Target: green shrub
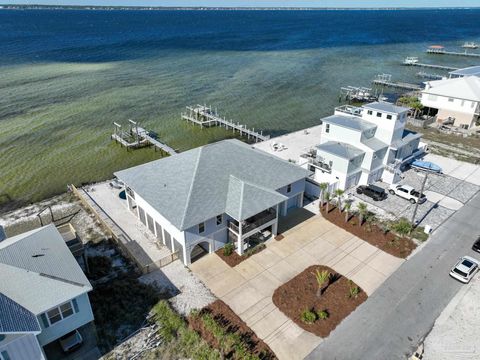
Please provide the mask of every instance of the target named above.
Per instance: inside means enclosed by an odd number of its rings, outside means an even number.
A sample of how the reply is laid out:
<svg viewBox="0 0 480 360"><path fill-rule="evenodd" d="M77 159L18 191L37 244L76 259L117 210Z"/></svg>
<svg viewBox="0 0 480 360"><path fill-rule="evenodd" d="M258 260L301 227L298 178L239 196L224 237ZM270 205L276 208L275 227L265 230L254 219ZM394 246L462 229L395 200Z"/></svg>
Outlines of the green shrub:
<svg viewBox="0 0 480 360"><path fill-rule="evenodd" d="M317 313L318 318L322 320L326 320L329 316L329 314L326 310L322 310Z"/></svg>
<svg viewBox="0 0 480 360"><path fill-rule="evenodd" d="M351 286L349 289L349 297L352 298L357 298L357 297L360 292L360 290L358 286Z"/></svg>
<svg viewBox="0 0 480 360"><path fill-rule="evenodd" d="M317 314L314 312L310 310L306 309L301 314L301 321L307 324L312 324L316 321L317 317Z"/></svg>
<svg viewBox="0 0 480 360"><path fill-rule="evenodd" d="M266 248L266 245L263 243L261 243L254 247L250 248L246 250L243 256L248 257Z"/></svg>
<svg viewBox="0 0 480 360"><path fill-rule="evenodd" d="M162 300L155 305L153 309L155 321L160 325L159 333L167 342L173 340L178 334L179 330L186 327L184 320L177 314L173 311L165 300Z"/></svg>
<svg viewBox="0 0 480 360"><path fill-rule="evenodd" d="M223 250L223 254L224 256L228 256L232 255L233 252L235 247L233 243L228 243L224 246Z"/></svg>

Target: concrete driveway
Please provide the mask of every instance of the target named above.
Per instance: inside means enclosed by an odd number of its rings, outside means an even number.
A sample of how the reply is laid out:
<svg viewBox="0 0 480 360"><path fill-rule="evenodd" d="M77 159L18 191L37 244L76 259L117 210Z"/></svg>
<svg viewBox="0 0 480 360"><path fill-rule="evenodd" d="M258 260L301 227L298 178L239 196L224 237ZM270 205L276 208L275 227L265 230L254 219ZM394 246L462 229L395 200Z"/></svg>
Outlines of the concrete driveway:
<svg viewBox="0 0 480 360"><path fill-rule="evenodd" d="M320 215L316 215L283 233L284 239L280 241L272 240L267 243L267 248L259 253L254 255L234 268L230 267L214 254L207 255L191 265L191 269L215 295L226 303L267 343L280 359L302 359L321 343L322 339L300 328L277 309L272 300L273 291L309 266L316 264L326 265L353 280L370 295L405 261L384 252L325 220Z"/></svg>

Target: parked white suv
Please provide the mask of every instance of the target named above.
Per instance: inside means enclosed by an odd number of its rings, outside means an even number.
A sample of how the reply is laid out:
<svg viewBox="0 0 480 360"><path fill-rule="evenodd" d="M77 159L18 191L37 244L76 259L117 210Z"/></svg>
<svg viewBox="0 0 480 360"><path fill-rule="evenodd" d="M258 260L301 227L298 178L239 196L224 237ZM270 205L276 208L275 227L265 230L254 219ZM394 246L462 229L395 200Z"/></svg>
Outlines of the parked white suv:
<svg viewBox="0 0 480 360"><path fill-rule="evenodd" d="M390 194L399 196L408 200L414 205L417 201L420 205L426 201L426 198L424 194L420 197L420 193L417 191L412 187L408 185L392 184L390 187L389 192Z"/></svg>
<svg viewBox="0 0 480 360"><path fill-rule="evenodd" d="M479 261L469 256L465 256L460 258L456 265L452 268L450 272L450 276L464 283L469 283L472 278L479 270Z"/></svg>

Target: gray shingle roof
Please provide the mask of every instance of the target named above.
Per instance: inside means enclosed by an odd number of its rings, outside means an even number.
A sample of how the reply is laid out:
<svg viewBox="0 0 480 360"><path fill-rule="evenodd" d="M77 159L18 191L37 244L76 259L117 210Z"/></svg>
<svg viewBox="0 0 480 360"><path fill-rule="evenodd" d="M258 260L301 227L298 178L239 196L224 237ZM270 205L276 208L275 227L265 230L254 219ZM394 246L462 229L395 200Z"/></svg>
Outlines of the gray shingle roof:
<svg viewBox="0 0 480 360"><path fill-rule="evenodd" d="M352 116L333 115L322 119L323 122L332 124L359 131L362 131L374 128L376 128L376 125L362 119L358 117Z"/></svg>
<svg viewBox="0 0 480 360"><path fill-rule="evenodd" d="M373 150L376 151L383 149L388 147L388 144L385 143L378 139L374 137L371 138L362 140L363 145L364 144Z"/></svg>
<svg viewBox="0 0 480 360"><path fill-rule="evenodd" d="M317 149L340 157L348 160L353 159L365 153L365 152L351 145L344 143L330 141L317 146Z"/></svg>
<svg viewBox="0 0 480 360"><path fill-rule="evenodd" d="M402 147L406 145L412 141L416 139L421 138L422 134L407 130L404 130L404 132L401 139L396 141L392 143L391 147L394 149L397 149Z"/></svg>
<svg viewBox="0 0 480 360"><path fill-rule="evenodd" d="M35 315L2 293L0 293L0 334L13 333L39 333L41 330Z"/></svg>
<svg viewBox="0 0 480 360"><path fill-rule="evenodd" d="M78 296L91 290L91 285L54 225L49 225L44 227L12 237L0 242L0 272L3 280L0 284L0 292L7 296L34 314L37 315L54 306Z"/></svg>
<svg viewBox="0 0 480 360"><path fill-rule="evenodd" d="M233 217L240 216L238 211L233 211L243 200L241 216L263 206L262 210L269 206L271 197L267 196L253 199L249 192L261 192L259 189L274 191L308 176L310 172L296 165L280 159L237 140L225 140L187 151L174 156L151 162L115 173L117 177L123 181L162 215L181 231L228 211L235 212ZM248 190L242 200L235 193L243 187ZM244 186L231 180L231 176L244 182ZM252 190L252 186L258 188Z"/></svg>
<svg viewBox="0 0 480 360"><path fill-rule="evenodd" d="M402 113L409 110L409 108L397 106L390 103L384 102L376 102L368 104L362 106L363 108L373 110L390 113L393 114L397 114Z"/></svg>

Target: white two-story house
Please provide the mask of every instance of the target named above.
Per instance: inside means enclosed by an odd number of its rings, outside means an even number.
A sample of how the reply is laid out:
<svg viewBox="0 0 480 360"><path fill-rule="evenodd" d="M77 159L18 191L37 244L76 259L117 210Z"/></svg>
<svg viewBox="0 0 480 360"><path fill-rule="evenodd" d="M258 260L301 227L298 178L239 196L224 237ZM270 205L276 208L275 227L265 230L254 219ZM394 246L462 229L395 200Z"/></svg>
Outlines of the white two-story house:
<svg viewBox="0 0 480 360"><path fill-rule="evenodd" d="M401 165L419 151L419 146L421 135L404 129L409 109L384 102L378 102L365 105L361 108L346 106L337 108L332 116L322 119L322 131L319 145L314 148L307 154L301 156L309 160L305 165L309 170L314 171L316 181L321 182L336 183L339 189L348 189L360 184L369 184L381 179L392 183L399 180Z"/></svg>
<svg viewBox="0 0 480 360"><path fill-rule="evenodd" d="M85 275L54 225L50 225L0 241L0 352L2 360L39 360L44 359L43 347L68 333L93 321L93 315L87 293L93 289Z"/></svg>
<svg viewBox="0 0 480 360"><path fill-rule="evenodd" d="M260 236L268 238L276 235L280 218L288 213L289 209L302 206L305 187L305 180L311 173L305 169L252 147L238 140L225 140L190 150L171 157L161 159L115 173L116 177L124 182L129 209L155 234L159 242L167 246L180 257L185 264L189 265L199 250L212 252L222 247L228 242L235 244L236 251L241 255L247 249L253 238Z"/></svg>
<svg viewBox="0 0 480 360"><path fill-rule="evenodd" d="M464 129L469 129L476 126L479 121L480 113L480 76L465 76L455 78L425 82L425 88L422 92L421 101L424 107L432 109L429 113L436 114L438 122L443 122L451 117L453 124Z"/></svg>

